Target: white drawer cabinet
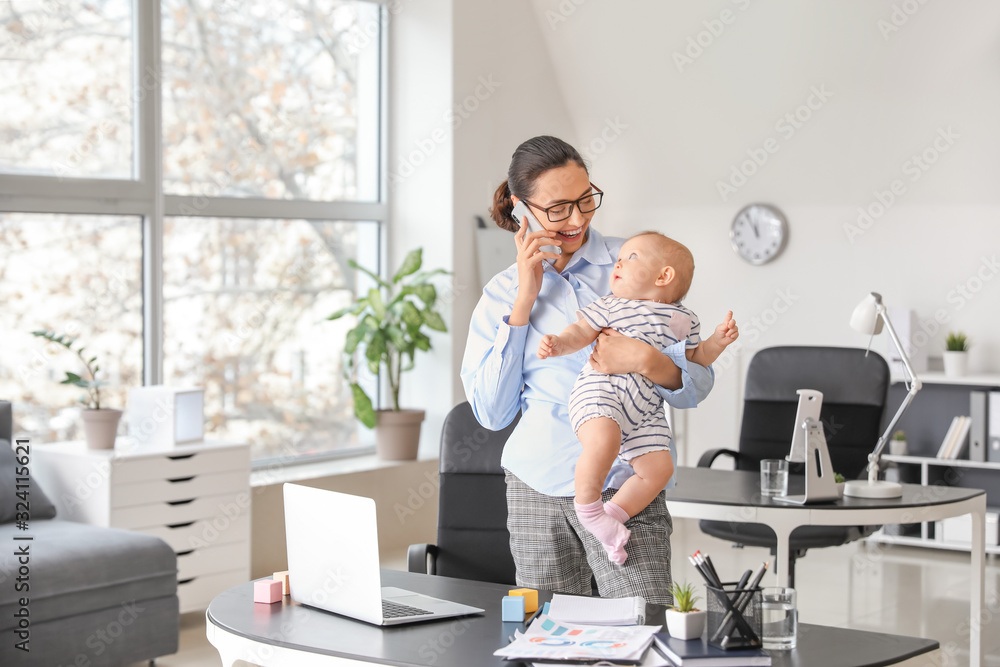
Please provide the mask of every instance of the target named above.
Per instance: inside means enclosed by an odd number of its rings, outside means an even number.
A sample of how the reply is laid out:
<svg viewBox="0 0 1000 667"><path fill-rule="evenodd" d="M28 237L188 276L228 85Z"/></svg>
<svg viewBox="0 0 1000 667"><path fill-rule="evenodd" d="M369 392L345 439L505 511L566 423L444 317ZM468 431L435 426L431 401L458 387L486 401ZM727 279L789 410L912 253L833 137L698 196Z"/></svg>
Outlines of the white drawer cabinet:
<svg viewBox="0 0 1000 667"><path fill-rule="evenodd" d="M215 595L250 578L250 457L248 444L204 442L164 447L132 447L128 439L119 439L115 450L89 450L82 441L38 445L33 448L33 473L57 507L59 519L132 530L162 538L178 555L178 592L181 613L204 609Z"/></svg>

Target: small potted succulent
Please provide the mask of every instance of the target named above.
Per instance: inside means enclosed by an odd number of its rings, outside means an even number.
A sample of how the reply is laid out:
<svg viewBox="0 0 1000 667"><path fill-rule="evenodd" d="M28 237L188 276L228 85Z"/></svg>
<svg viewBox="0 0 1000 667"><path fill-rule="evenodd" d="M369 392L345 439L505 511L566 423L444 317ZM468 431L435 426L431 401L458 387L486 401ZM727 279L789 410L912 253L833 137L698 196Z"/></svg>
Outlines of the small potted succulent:
<svg viewBox="0 0 1000 667"><path fill-rule="evenodd" d="M66 376L59 384L78 386L86 390L80 401L85 407L81 414L84 424L85 437L88 449L110 449L114 448L118 425L122 414L122 410L102 407L100 389L105 383L97 380L97 374L100 369L96 356L84 357L84 346L74 347L77 339L47 330L38 330L31 332L33 336L41 338L61 346L78 357L86 370L87 375L83 376L67 371Z"/></svg>
<svg viewBox="0 0 1000 667"><path fill-rule="evenodd" d="M700 638L704 631L706 623L706 611L695 608L695 603L698 598L694 593L694 586L688 582L680 583L674 582L672 589L672 593L674 600L674 605L668 608L666 612L667 629L671 636L682 640L688 640Z"/></svg>
<svg viewBox="0 0 1000 667"><path fill-rule="evenodd" d="M907 444L906 435L903 430L897 430L893 435L890 444L890 455L904 456L907 455L908 448Z"/></svg>
<svg viewBox="0 0 1000 667"><path fill-rule="evenodd" d="M442 269L420 271L422 263L422 249L418 248L409 253L393 277L388 281L350 259L348 264L367 275L377 284L365 294L359 295L353 304L330 315L327 320L336 320L346 315L354 315L357 324L346 333L344 352L346 360L345 371L352 388L355 415L365 426L375 429L377 456L389 460L416 459L421 425L425 414L423 410L401 409L399 402L400 383L403 372L413 369L415 352L431 350L431 341L427 330L447 332L444 320L436 309L438 294L432 280L435 275L450 273ZM371 373L385 372L392 399L392 408L375 410L371 399L357 381L356 372L360 357Z"/></svg>
<svg viewBox="0 0 1000 667"><path fill-rule="evenodd" d="M834 472L834 479L837 491L840 497L843 497L846 483L846 478L840 473Z"/></svg>
<svg viewBox="0 0 1000 667"><path fill-rule="evenodd" d="M967 355L969 347L969 342L965 334L961 332L951 332L947 335L946 342L946 348L943 354L944 367L945 375L949 377L960 377L966 375L968 366Z"/></svg>

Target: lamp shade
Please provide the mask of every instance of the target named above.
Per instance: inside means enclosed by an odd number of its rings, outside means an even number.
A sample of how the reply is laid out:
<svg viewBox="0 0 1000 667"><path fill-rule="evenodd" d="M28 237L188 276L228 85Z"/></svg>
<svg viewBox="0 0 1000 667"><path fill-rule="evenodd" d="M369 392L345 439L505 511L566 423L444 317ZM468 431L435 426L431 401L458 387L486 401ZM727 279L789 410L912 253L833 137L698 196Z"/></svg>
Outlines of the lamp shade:
<svg viewBox="0 0 1000 667"><path fill-rule="evenodd" d="M878 312L878 307L881 303L881 296L873 292L867 296L857 305L852 314L850 321L850 326L857 332L870 335L878 335L882 330L883 324Z"/></svg>

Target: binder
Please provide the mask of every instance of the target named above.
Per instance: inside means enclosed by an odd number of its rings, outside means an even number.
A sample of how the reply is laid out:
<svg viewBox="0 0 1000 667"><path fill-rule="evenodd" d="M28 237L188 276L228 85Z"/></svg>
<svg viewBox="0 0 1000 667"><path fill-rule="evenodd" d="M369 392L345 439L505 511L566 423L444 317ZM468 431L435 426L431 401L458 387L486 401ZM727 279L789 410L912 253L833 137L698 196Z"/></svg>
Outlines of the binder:
<svg viewBox="0 0 1000 667"><path fill-rule="evenodd" d="M987 460L990 462L996 462L1000 463L1000 391L995 390L990 392L989 396L988 415L988 445Z"/></svg>
<svg viewBox="0 0 1000 667"><path fill-rule="evenodd" d="M970 396L970 413L971 425L969 443L969 460L975 462L985 462L987 453L988 422L987 417L987 391L971 391Z"/></svg>

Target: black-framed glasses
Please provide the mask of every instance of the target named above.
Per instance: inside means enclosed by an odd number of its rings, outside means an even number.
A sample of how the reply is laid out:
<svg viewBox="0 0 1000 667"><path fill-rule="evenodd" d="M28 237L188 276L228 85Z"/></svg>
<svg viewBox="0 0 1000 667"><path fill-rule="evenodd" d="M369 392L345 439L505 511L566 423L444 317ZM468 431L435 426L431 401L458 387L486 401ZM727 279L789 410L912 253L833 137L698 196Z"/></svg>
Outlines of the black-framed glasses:
<svg viewBox="0 0 1000 667"><path fill-rule="evenodd" d="M594 191L574 201L558 203L547 208L539 206L527 200L522 198L525 203L537 209L544 211L549 222L559 222L571 217L573 213L574 207L578 207L581 213L589 213L599 208L602 202L603 192L590 182L591 187Z"/></svg>

